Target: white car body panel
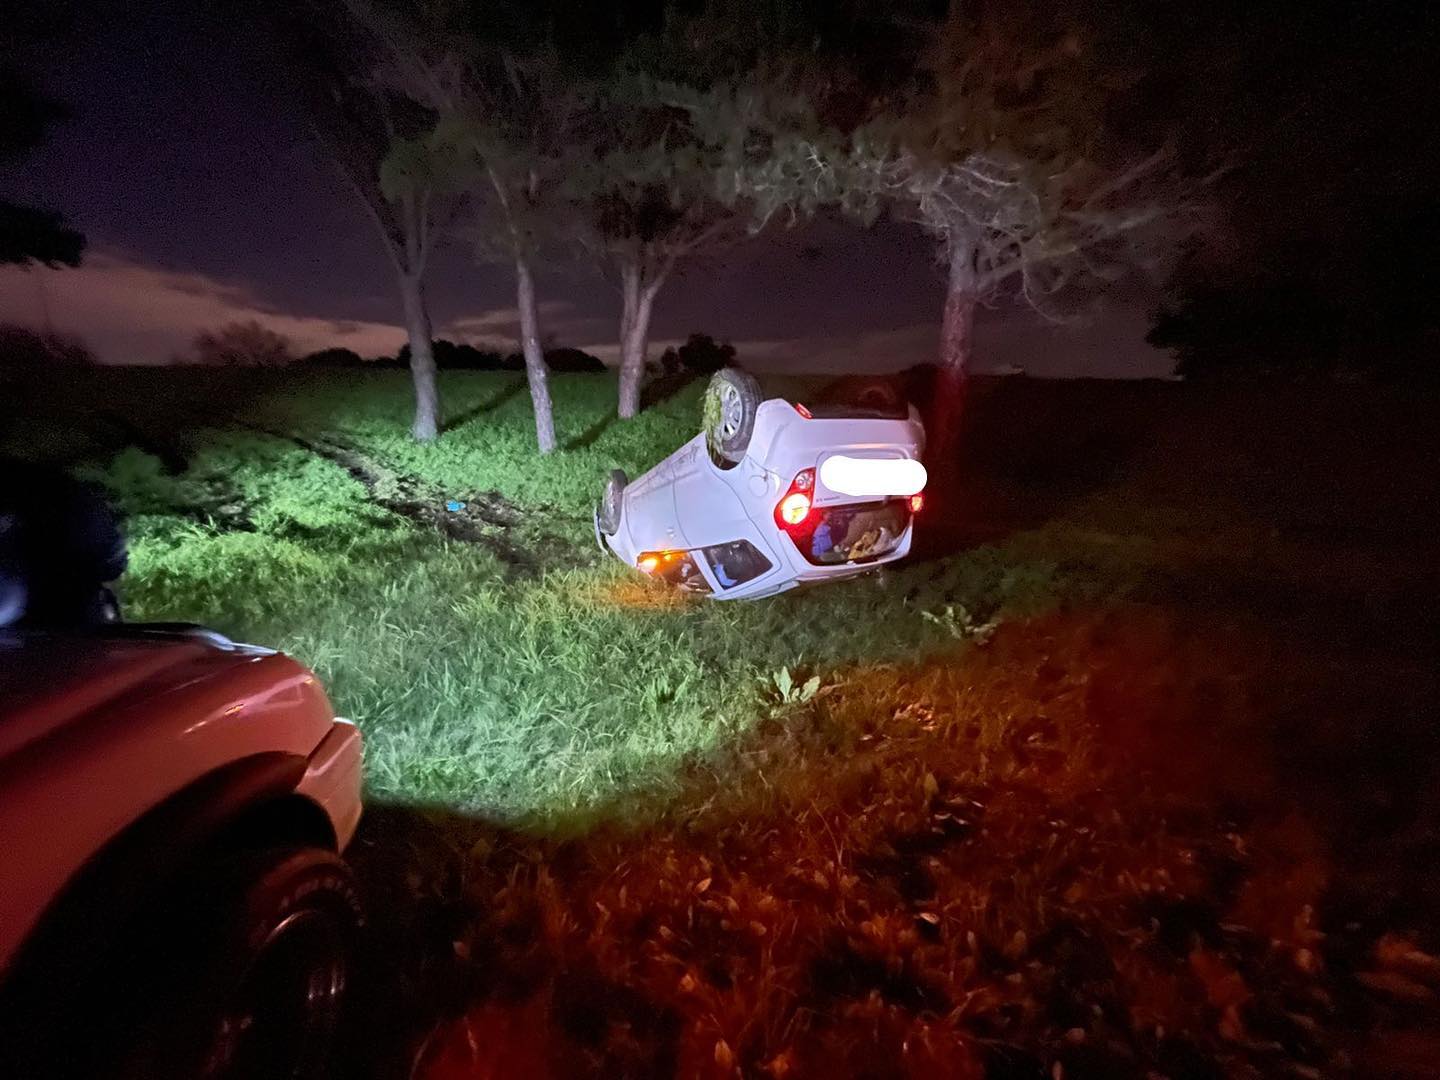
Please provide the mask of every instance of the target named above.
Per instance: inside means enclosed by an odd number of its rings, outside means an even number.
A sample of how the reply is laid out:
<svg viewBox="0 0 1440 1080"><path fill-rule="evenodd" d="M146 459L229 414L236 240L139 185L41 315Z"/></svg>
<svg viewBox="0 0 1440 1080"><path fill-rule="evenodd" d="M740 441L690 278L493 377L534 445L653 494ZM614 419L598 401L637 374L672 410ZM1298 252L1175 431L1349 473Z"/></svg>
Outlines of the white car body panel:
<svg viewBox="0 0 1440 1080"><path fill-rule="evenodd" d="M896 499L915 493L914 480L924 445L924 428L913 408L904 420L863 414L807 417L782 398L761 402L745 457L731 468L720 469L710 458L703 432L624 488L620 520L615 535L600 534L603 543L632 568L646 552L690 551L716 599L753 599L783 591L804 582L842 579L904 557L911 548L913 525L908 519L898 545L884 555L862 561L823 565L808 561L791 535L775 521L775 508L802 469L815 469L817 480L811 495L814 513L875 502L878 493L861 497L827 487L819 478L829 457L840 456L861 461L906 463L895 475L898 489L885 495ZM772 563L769 570L738 585L724 586L697 549L745 539Z"/></svg>

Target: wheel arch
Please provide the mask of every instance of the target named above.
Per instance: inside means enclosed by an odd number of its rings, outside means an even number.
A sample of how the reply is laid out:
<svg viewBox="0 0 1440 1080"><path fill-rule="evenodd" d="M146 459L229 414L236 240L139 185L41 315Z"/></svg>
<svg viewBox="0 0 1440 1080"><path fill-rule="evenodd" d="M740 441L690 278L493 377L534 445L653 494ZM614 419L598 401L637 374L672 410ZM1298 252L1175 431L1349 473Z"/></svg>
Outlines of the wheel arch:
<svg viewBox="0 0 1440 1080"><path fill-rule="evenodd" d="M337 850L335 833L322 807L295 791L306 770L305 756L277 751L250 755L202 775L142 814L87 859L39 918L0 982L0 1010L8 1011L30 996L66 982L56 970L79 974L86 969L90 946L124 927L143 912L145 906L201 858L229 849L245 849L269 842L311 844Z"/></svg>

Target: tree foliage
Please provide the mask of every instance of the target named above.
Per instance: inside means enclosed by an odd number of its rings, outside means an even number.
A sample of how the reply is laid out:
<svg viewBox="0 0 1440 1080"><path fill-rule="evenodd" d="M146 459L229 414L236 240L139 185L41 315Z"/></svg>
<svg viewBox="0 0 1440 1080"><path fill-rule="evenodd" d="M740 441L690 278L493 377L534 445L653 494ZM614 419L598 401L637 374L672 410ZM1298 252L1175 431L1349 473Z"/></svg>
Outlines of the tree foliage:
<svg viewBox="0 0 1440 1080"><path fill-rule="evenodd" d="M630 417L638 411L652 315L657 297L681 261L699 252L744 238L753 230L748 204L720 198L727 158L720 148L702 138L685 109L677 108L667 86L634 67L645 53L640 48L595 92L585 138L573 145L565 181L580 239L621 291L619 416Z"/></svg>
<svg viewBox="0 0 1440 1080"><path fill-rule="evenodd" d="M85 245L84 235L67 225L64 215L41 208L18 205L7 200L0 200L0 265L25 265L37 263L53 268L61 266L79 266Z"/></svg>
<svg viewBox="0 0 1440 1080"><path fill-rule="evenodd" d="M561 61L557 13L543 5L484 5L466 2L437 5L419 2L376 3L372 0L345 0L346 6L377 48L376 78L439 118L433 140L460 169L473 223L467 234L480 258L511 263L514 269L522 348L535 418L538 449L547 454L557 446L532 264L556 229L555 199L566 151L582 112L586 86L582 73Z"/></svg>
<svg viewBox="0 0 1440 1080"><path fill-rule="evenodd" d="M608 369L598 357L581 349L573 347L553 347L545 350L545 361L550 371L574 374L604 374Z"/></svg>
<svg viewBox="0 0 1440 1080"><path fill-rule="evenodd" d="M744 73L703 83L678 83L670 90L695 127L726 159L719 198L749 204L756 223L836 207L866 224L884 216L917 224L933 238L946 278L940 357L941 381L932 407L932 450L945 454L971 358L975 310L1007 291L1047 313L1092 285L1174 249L1180 233L1198 219L1200 204L1171 146L1162 139L1149 146L1117 138L1105 123L1110 110L1136 78L1099 17L1082 23L1042 4L954 5L941 15L907 3L885 10L856 5L854 22L808 44L795 40L756 51ZM870 28L878 21L887 27L871 39Z"/></svg>
<svg viewBox="0 0 1440 1080"><path fill-rule="evenodd" d="M299 358L298 363L321 367L359 367L375 361L367 361L351 349L342 347L328 347L307 354Z"/></svg>
<svg viewBox="0 0 1440 1080"><path fill-rule="evenodd" d="M662 374L672 375L684 372L702 376L711 374L733 364L736 356L736 348L728 342L716 342L714 338L707 334L696 332L690 334L686 341L677 347L669 347L660 355L659 366Z"/></svg>
<svg viewBox="0 0 1440 1080"><path fill-rule="evenodd" d="M764 209L837 205L866 223L883 214L917 223L934 237L942 266L965 263L968 290L985 299L1012 281L1025 299L1040 307L1080 276L1109 273L1121 244L1148 238L1191 208L1176 182L1173 148L1163 143L1143 150L1108 139L1105 121L1107 107L1135 75L1105 54L1098 29L1055 15L1052 9L1025 4L955 8L901 46L914 60L889 86L859 87L849 96L799 80L795 91L809 106L793 105L780 120L785 138L770 137L767 152L736 172L737 188L757 198ZM847 104L861 98L857 121L847 128L838 98ZM743 165L749 146L735 156Z"/></svg>
<svg viewBox="0 0 1440 1080"><path fill-rule="evenodd" d="M410 363L416 406L410 432L417 441L428 442L439 436L442 412L433 357L430 352L431 323L423 285L431 254L454 214L461 185L457 163L434 133L435 115L379 78L377 70L384 52L334 4L313 2L283 17L280 38L313 134L340 171L374 225L396 275L411 352Z"/></svg>
<svg viewBox="0 0 1440 1080"><path fill-rule="evenodd" d="M41 208L21 205L0 198L0 264L25 266L36 263L51 267L79 265L85 244L84 235L69 226L61 213ZM15 165L39 146L50 128L65 115L60 104L39 91L23 73L8 63L9 57L0 58L0 165Z"/></svg>
<svg viewBox="0 0 1440 1080"><path fill-rule="evenodd" d="M1174 277L1151 341L1174 350L1181 369L1190 378L1285 373L1302 376L1338 371L1384 378L1434 378L1440 315L1435 304L1434 252L1440 239L1440 172L1416 165L1440 158L1440 97L1418 91L1433 71L1440 11L1432 6L1329 5L1300 15L1281 0L1256 0L1218 21L1206 10L1171 9L1156 27L1158 50L1170 60L1145 80L1143 103L1177 129L1187 154L1222 154L1237 163L1216 186L1217 227Z"/></svg>
<svg viewBox="0 0 1440 1080"><path fill-rule="evenodd" d="M1041 308L1080 275L1112 273L1112 248L1142 236L1177 210L1176 202L1158 186L1169 177L1170 149L1162 145L1134 161L1106 161L1101 139L1104 102L1082 30L1038 27L1030 19L983 21L955 15L938 28L917 82L899 102L857 129L833 167L839 202L867 217L885 209L916 222L935 237L943 266L963 265L966 289L985 299L1013 280L1025 300Z"/></svg>
<svg viewBox="0 0 1440 1080"><path fill-rule="evenodd" d="M264 326L256 320L234 321L216 330L199 333L191 346L194 362L206 366L237 367L276 367L288 365L296 358L288 338Z"/></svg>
<svg viewBox="0 0 1440 1080"><path fill-rule="evenodd" d="M80 339L54 333L41 333L30 328L13 324L0 324L0 368L13 373L41 373L57 367L88 366L95 363L95 356Z"/></svg>

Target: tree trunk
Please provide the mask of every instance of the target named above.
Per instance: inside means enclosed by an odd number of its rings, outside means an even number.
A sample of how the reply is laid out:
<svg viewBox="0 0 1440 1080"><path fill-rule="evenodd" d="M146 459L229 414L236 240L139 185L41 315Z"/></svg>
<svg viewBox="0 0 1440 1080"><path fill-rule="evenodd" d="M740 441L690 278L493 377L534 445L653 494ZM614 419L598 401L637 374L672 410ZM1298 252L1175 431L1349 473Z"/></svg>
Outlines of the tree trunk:
<svg viewBox="0 0 1440 1080"><path fill-rule="evenodd" d="M640 287L637 274L637 295L621 345L621 370L618 414L620 418L631 418L639 413L641 390L644 379L649 326L652 318L654 301L664 281L663 276L659 276Z"/></svg>
<svg viewBox="0 0 1440 1080"><path fill-rule="evenodd" d="M401 287L410 352L410 367L415 396L415 411L411 431L413 438L419 442L431 442L438 436L440 424L440 405L432 343L430 319L425 305L422 286L419 275L401 275Z"/></svg>
<svg viewBox="0 0 1440 1080"><path fill-rule="evenodd" d="M972 360L975 316L979 301L978 282L974 264L974 250L966 246L958 246L952 251L942 323L939 370L933 398L928 439L930 456L938 461L949 456L954 448Z"/></svg>
<svg viewBox="0 0 1440 1080"><path fill-rule="evenodd" d="M622 311L619 336L619 369L618 416L624 420L636 415L639 407L640 383L644 373L635 371L630 352L631 334L639 304L640 284L640 267L638 261L625 261L621 266Z"/></svg>
<svg viewBox="0 0 1440 1080"><path fill-rule="evenodd" d="M525 255L516 255L517 297L521 330L521 344L535 419L538 449L542 455L554 451L556 444L552 406L548 385L548 374L541 344L534 280Z"/></svg>

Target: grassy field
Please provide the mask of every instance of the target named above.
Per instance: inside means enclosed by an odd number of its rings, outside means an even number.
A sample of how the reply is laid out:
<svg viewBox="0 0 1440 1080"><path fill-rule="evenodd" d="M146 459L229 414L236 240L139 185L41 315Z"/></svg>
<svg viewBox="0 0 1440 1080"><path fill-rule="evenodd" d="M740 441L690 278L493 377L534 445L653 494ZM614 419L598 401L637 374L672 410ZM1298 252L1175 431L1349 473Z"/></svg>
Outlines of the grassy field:
<svg viewBox="0 0 1440 1080"><path fill-rule="evenodd" d="M868 581L757 606L695 603L643 581L597 551L589 519L599 480L617 465L636 475L695 431L699 389L693 387L630 425L609 425L614 390L607 378L557 379L557 411L569 449L544 462L536 459L522 377L456 376L445 385L447 407L462 418L437 446L419 447L405 437L406 383L402 375L282 384L222 428L177 427L176 401L160 401L150 416L127 410L129 433L155 452L129 446L99 465L84 444L65 448L88 461L82 471L112 489L127 514L132 568L121 590L128 615L140 619L190 619L292 652L322 673L341 712L359 719L368 740L369 787L375 796L437 803L497 820L562 829L595 813L643 814L677 790L676 779L752 729L783 670L800 679L856 662L901 658L948 643L952 626L925 618L958 585L984 618L999 607L1047 604L1054 567L1042 559L1019 565L980 553L959 571L964 580L929 587L929 571L901 576L883 591ZM459 515L444 511L447 499L467 503ZM200 400L213 392L201 382L191 388ZM366 470L360 479L335 457Z"/></svg>
<svg viewBox="0 0 1440 1080"><path fill-rule="evenodd" d="M314 666L366 735L371 812L353 855L373 895L375 948L386 974L363 1055L375 1076L999 1076L1428 1075L1440 968L1435 645L1434 402L1365 388L1247 388L999 382L977 386L954 485L933 495L918 556L886 574L746 605L689 600L639 579L595 550L588 509L608 468L640 472L696 430L698 388L684 388L633 423L610 422L614 386L602 376L554 380L563 452L536 460L526 392L517 376L448 373L442 384L451 426L437 446L405 439L408 383L403 375L97 372L30 409L6 434L12 448L70 463L111 488L127 515L132 558L122 597L132 618L201 620L235 636L278 645Z"/></svg>

